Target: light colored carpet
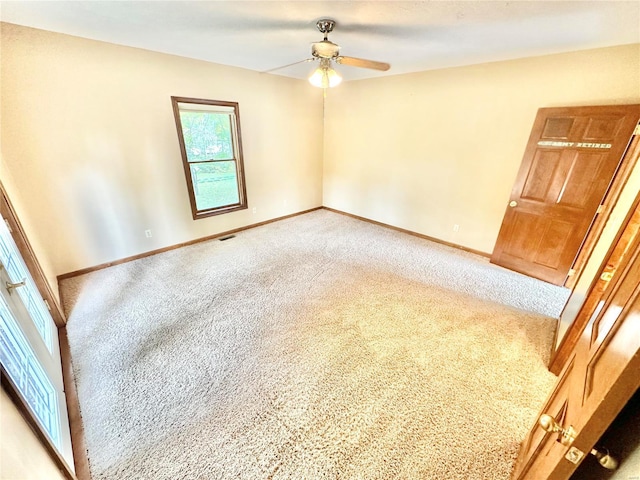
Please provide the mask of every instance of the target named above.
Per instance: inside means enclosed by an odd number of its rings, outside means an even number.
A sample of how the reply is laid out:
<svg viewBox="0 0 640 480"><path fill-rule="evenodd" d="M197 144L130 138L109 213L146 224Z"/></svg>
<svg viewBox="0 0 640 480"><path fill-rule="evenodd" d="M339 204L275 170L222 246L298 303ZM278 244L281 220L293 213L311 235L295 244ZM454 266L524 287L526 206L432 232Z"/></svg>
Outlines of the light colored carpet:
<svg viewBox="0 0 640 480"><path fill-rule="evenodd" d="M69 316L68 331L93 479L508 479L517 449L555 379L546 369L555 319L566 299L566 291L489 264L488 260L323 210L238 233L234 240L204 242L61 282Z"/></svg>

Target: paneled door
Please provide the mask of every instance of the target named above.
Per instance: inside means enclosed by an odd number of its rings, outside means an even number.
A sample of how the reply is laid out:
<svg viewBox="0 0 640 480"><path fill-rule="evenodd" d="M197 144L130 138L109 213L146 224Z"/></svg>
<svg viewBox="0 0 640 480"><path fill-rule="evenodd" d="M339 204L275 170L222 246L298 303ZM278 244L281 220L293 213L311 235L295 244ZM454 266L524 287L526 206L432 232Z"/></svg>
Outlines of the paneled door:
<svg viewBox="0 0 640 480"><path fill-rule="evenodd" d="M589 296L595 309L584 309L578 314L587 316L588 320L577 344L562 372L536 423L523 443L512 476L513 480L567 480L583 459L590 454L601 436L640 386L640 278L640 193L632 214L600 271L600 283L606 284L606 288L592 288ZM622 258L615 269L608 260L612 258Z"/></svg>
<svg viewBox="0 0 640 480"><path fill-rule="evenodd" d="M640 105L557 108L543 108L538 111L521 166L517 176L493 253L491 262L554 284L563 285L607 191L640 118Z"/></svg>

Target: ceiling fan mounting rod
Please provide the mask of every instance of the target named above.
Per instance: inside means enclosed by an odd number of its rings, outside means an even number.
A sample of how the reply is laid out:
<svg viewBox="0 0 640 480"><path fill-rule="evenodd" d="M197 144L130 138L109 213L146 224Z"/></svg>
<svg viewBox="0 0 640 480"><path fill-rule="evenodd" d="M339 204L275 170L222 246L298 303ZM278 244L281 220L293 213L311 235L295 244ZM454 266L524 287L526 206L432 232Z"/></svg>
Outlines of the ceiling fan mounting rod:
<svg viewBox="0 0 640 480"><path fill-rule="evenodd" d="M332 32L335 26L335 21L331 19L321 19L317 21L316 25L319 31L324 34L324 40L327 40L327 37L330 32Z"/></svg>

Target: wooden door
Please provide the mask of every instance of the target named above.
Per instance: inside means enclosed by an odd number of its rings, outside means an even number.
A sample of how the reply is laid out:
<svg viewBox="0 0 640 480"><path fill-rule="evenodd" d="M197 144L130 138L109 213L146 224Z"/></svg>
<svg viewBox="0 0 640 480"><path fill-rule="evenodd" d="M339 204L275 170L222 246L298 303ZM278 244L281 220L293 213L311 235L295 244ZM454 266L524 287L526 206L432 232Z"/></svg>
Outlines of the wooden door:
<svg viewBox="0 0 640 480"><path fill-rule="evenodd" d="M600 204L613 178L640 117L640 105L548 108L539 109L491 259L492 263L559 285L563 285L594 219Z"/></svg>
<svg viewBox="0 0 640 480"><path fill-rule="evenodd" d="M633 212L609 257L623 258L616 270L612 270L607 259L602 267L600 281L606 284L604 291L594 286L588 298L596 295L596 308L581 312L589 317L578 343L562 372L551 395L540 413L551 415L560 427L573 430L572 434L564 438L560 432L548 432L539 425L534 425L522 445L512 476L513 480L566 480L590 451L607 428L640 386L640 274L640 193Z"/></svg>

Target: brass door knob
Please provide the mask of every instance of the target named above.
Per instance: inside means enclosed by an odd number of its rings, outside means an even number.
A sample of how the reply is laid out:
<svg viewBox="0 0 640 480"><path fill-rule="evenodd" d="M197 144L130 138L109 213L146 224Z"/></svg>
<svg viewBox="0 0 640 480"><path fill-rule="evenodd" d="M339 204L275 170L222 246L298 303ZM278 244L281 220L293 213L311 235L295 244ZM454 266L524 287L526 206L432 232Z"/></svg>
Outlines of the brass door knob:
<svg viewBox="0 0 640 480"><path fill-rule="evenodd" d="M616 470L619 464L618 460L610 455L607 449L605 447L606 453L602 452L595 448L590 451L590 453L595 456L601 466L609 470Z"/></svg>
<svg viewBox="0 0 640 480"><path fill-rule="evenodd" d="M558 441L564 445L571 445L575 439L577 433L571 425L566 429L562 428L562 426L558 424L554 417L544 414L540 416L538 423L544 430L550 433L558 433L559 435Z"/></svg>
<svg viewBox="0 0 640 480"><path fill-rule="evenodd" d="M517 201L514 200L509 203L510 208L511 206L512 208L517 206L518 205Z"/></svg>

